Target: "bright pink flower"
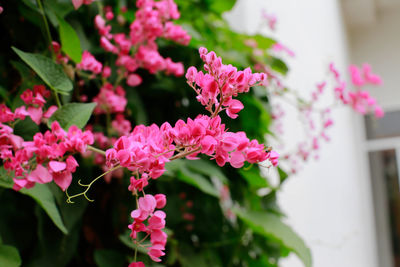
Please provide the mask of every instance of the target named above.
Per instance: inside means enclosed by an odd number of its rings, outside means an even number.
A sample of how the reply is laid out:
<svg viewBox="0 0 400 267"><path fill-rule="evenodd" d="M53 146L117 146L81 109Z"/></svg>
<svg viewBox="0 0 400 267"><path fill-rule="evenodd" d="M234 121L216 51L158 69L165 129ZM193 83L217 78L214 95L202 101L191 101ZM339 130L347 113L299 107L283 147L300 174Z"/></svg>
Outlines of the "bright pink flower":
<svg viewBox="0 0 400 267"><path fill-rule="evenodd" d="M72 173L76 171L76 167L80 166L79 165L78 163L72 155L71 155L67 157L66 162L66 166L67 164L66 168L68 172L72 172Z"/></svg>
<svg viewBox="0 0 400 267"><path fill-rule="evenodd" d="M71 183L72 179L72 175L71 172L65 171L63 172L57 173L53 173L53 178L55 183L64 191L68 188Z"/></svg>
<svg viewBox="0 0 400 267"><path fill-rule="evenodd" d="M105 51L111 52L117 54L118 52L118 51L117 47L112 44L105 36L102 36L100 40L100 44L102 48L104 48Z"/></svg>
<svg viewBox="0 0 400 267"><path fill-rule="evenodd" d="M288 54L289 56L294 57L295 55L295 53L287 47L281 43L278 42L272 45L272 50L276 52L280 52L282 51Z"/></svg>
<svg viewBox="0 0 400 267"><path fill-rule="evenodd" d="M102 64L98 61L95 58L90 52L86 51L84 51L82 55L82 58L80 63L75 66L79 69L80 69L88 71L92 71L94 74L98 74L101 73L102 69Z"/></svg>
<svg viewBox="0 0 400 267"><path fill-rule="evenodd" d="M156 200L156 207L157 209L161 209L165 207L166 203L166 196L163 194L157 194L154 196Z"/></svg>
<svg viewBox="0 0 400 267"><path fill-rule="evenodd" d="M131 191L138 190L138 191L142 191L144 187L148 185L148 181L147 178L134 179L136 178L133 175L131 178L131 183L128 189Z"/></svg>
<svg viewBox="0 0 400 267"><path fill-rule="evenodd" d="M129 76L128 74L127 83L128 85L134 87L140 85L142 83L142 79L139 75L135 74L130 74Z"/></svg>
<svg viewBox="0 0 400 267"><path fill-rule="evenodd" d="M349 69L351 76L352 82L354 86L359 87L363 86L365 84L364 80L361 75L361 73L358 67L354 65L350 65L349 68Z"/></svg>
<svg viewBox="0 0 400 267"><path fill-rule="evenodd" d="M53 179L52 175L49 172L46 168L39 164L34 171L33 171L27 176L27 180L31 182L37 182L42 184L51 182Z"/></svg>
<svg viewBox="0 0 400 267"><path fill-rule="evenodd" d="M380 118L382 118L384 116L384 112L382 108L379 106L375 106L375 111L374 109L375 115L375 117Z"/></svg>
<svg viewBox="0 0 400 267"><path fill-rule="evenodd" d="M148 254L152 260L156 262L160 262L161 260L162 259L158 259L162 256L166 254L162 251L166 248L164 246L156 244L148 248Z"/></svg>
<svg viewBox="0 0 400 267"><path fill-rule="evenodd" d="M65 162L54 161L50 161L49 163L49 167L52 172L60 172L66 169L67 165Z"/></svg>
<svg viewBox="0 0 400 267"><path fill-rule="evenodd" d="M49 118L53 115L56 110L57 112L58 107L54 105L52 105L52 107L51 105L43 115L43 117L48 119Z"/></svg>
<svg viewBox="0 0 400 267"><path fill-rule="evenodd" d="M236 151L230 154L230 164L235 168L239 168L243 167L245 159L245 157L242 152Z"/></svg>
<svg viewBox="0 0 400 267"><path fill-rule="evenodd" d="M73 3L75 9L77 9L83 4L87 5L91 4L94 0L72 0L72 4Z"/></svg>
<svg viewBox="0 0 400 267"><path fill-rule="evenodd" d="M382 79L377 75L373 73L372 72L371 66L368 64L364 63L362 67L363 72L365 80L369 83L375 85L382 85Z"/></svg>
<svg viewBox="0 0 400 267"><path fill-rule="evenodd" d="M229 103L223 104L228 107L227 108L226 111L227 115L233 119L237 118L238 117L237 113L241 111L244 107L244 106L240 101L235 99L231 99L231 100L227 102Z"/></svg>
<svg viewBox="0 0 400 267"><path fill-rule="evenodd" d="M41 122L41 119L43 115L43 111L42 108L29 107L27 111L33 122L34 121L38 126Z"/></svg>
<svg viewBox="0 0 400 267"><path fill-rule="evenodd" d="M156 203L157 203L155 198L154 197L154 196L148 194L143 197L139 198L139 207L140 209L150 213L152 213L156 207Z"/></svg>
<svg viewBox="0 0 400 267"><path fill-rule="evenodd" d="M111 68L108 66L104 66L102 74L102 77L107 78L111 76Z"/></svg>
<svg viewBox="0 0 400 267"><path fill-rule="evenodd" d="M113 89L113 86L111 84L107 84L101 88L99 94L93 98L93 102L98 103L94 111L95 114L111 113L115 113L124 112L127 102L124 89L120 86Z"/></svg>
<svg viewBox="0 0 400 267"><path fill-rule="evenodd" d="M164 228L165 226L165 220L166 214L162 211L158 210L154 212L154 213L148 220L148 229L153 230L160 230Z"/></svg>
<svg viewBox="0 0 400 267"><path fill-rule="evenodd" d="M207 135L202 139L201 144L202 149L201 152L207 155L212 155L215 151L217 143L218 144L217 140L213 137L209 135Z"/></svg>
<svg viewBox="0 0 400 267"><path fill-rule="evenodd" d="M278 165L279 155L276 151L271 151L270 154L269 159L273 166L277 166Z"/></svg>
<svg viewBox="0 0 400 267"><path fill-rule="evenodd" d="M145 267L144 263L142 262L134 262L130 263L128 267Z"/></svg>
<svg viewBox="0 0 400 267"><path fill-rule="evenodd" d="M114 13L111 11L107 11L105 15L106 19L108 20L112 20L114 17Z"/></svg>

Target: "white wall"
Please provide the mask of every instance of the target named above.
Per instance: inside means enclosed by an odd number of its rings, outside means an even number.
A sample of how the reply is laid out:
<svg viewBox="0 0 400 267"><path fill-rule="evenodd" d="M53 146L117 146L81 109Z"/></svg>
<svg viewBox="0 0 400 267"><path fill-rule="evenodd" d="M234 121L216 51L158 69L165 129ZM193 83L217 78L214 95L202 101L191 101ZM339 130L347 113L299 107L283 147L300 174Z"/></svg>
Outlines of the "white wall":
<svg viewBox="0 0 400 267"><path fill-rule="evenodd" d="M369 62L372 66L374 72L380 74L384 81L384 86L378 89L371 90L371 94L387 109L400 109L400 23L400 6L395 8L380 10L375 23L366 25L360 28L352 29L350 37L351 57L353 61L360 64L364 62Z"/></svg>
<svg viewBox="0 0 400 267"><path fill-rule="evenodd" d="M400 3L397 1L381 1L378 1L378 3L375 13L375 20L371 23L365 24L358 27L352 27L349 32L350 52L350 57L353 62L360 64L366 62L371 64L374 72L382 76L384 83L382 87L371 89L370 92L378 101L386 111L396 110L400 110L400 36L399 32L400 20ZM378 180L382 178L380 174L374 173L371 176L373 180L375 197L376 221L377 227L376 232L378 249L379 253L380 266L394 266L394 259L392 253L390 225L387 205L386 203L388 198L385 187L385 180ZM374 162L375 167L379 167L379 162ZM390 142L391 146L395 147L396 143Z"/></svg>
<svg viewBox="0 0 400 267"><path fill-rule="evenodd" d="M301 235L312 250L314 267L378 267L375 243L373 212L370 183L366 170L367 166L365 153L361 148L361 127L360 118L353 115L349 109L341 108L332 113L336 124L330 133L333 141L323 145L319 160L307 163L298 175L292 176L279 195L279 203L288 216L287 222ZM303 94L307 94L314 89L315 84L325 78L328 63L334 61L342 72L347 71L348 57L346 33L343 23L339 1L331 0L308 0L304 1L292 0L241 0L236 7L231 18L233 27L251 32L257 27L260 12L262 7L278 16L277 38L297 53L295 59L287 61L291 68L288 83L291 88L296 88ZM288 267L302 266L301 262L293 255L283 261L281 266ZM288 144L298 139L298 130L287 128L285 139ZM289 114L285 125L296 125L297 115Z"/></svg>

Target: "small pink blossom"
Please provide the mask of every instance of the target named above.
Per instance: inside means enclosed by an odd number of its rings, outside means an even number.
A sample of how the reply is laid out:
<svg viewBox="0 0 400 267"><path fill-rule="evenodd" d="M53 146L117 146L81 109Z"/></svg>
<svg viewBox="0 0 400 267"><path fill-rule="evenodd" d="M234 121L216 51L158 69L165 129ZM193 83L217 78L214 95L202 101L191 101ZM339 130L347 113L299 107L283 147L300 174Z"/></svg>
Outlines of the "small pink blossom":
<svg viewBox="0 0 400 267"><path fill-rule="evenodd" d="M86 51L84 51L82 55L82 59L80 63L75 66L79 69L94 72L92 73L97 74L101 73L102 69L102 64L98 61L95 58L90 52Z"/></svg>

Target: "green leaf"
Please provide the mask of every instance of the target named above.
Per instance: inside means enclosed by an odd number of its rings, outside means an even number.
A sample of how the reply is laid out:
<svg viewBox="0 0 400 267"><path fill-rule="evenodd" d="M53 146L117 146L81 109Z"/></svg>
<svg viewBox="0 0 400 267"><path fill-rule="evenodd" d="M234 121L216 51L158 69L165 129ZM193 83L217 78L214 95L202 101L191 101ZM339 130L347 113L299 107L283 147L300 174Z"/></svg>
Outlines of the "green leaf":
<svg viewBox="0 0 400 267"><path fill-rule="evenodd" d="M89 120L92 113L97 103L69 103L64 105L55 112L49 119L47 123L50 129L52 121L58 121L63 129L68 130L70 126L75 125L79 128L83 128Z"/></svg>
<svg viewBox="0 0 400 267"><path fill-rule="evenodd" d="M269 186L267 180L263 177L261 176L260 171L257 167L253 166L252 168L248 170L240 169L239 172L241 175L247 182L250 188L258 189L260 188L264 188Z"/></svg>
<svg viewBox="0 0 400 267"><path fill-rule="evenodd" d="M211 195L215 197L219 197L219 195L217 191L213 185L206 178L199 174L191 171L186 166L182 166L178 171L177 173L177 177L178 179L199 189L205 193Z"/></svg>
<svg viewBox="0 0 400 267"><path fill-rule="evenodd" d="M208 2L210 6L209 5L210 9L218 14L222 14L223 12L228 11L232 9L236 1L237 0L208 0L205 2Z"/></svg>
<svg viewBox="0 0 400 267"><path fill-rule="evenodd" d="M65 1L51 0L47 0L45 1L44 2L45 8L51 9L55 16L63 18L67 15L72 11L74 10L73 6L70 1Z"/></svg>
<svg viewBox="0 0 400 267"><path fill-rule="evenodd" d="M289 177L287 173L282 169L279 167L278 168L278 172L280 179L280 184L281 184Z"/></svg>
<svg viewBox="0 0 400 267"><path fill-rule="evenodd" d="M280 59L276 58L273 58L271 63L270 64L272 69L284 75L286 75L289 69L287 65Z"/></svg>
<svg viewBox="0 0 400 267"><path fill-rule="evenodd" d="M19 191L21 193L29 196L35 200L43 209L58 228L65 234L69 233L68 232L63 222L58 208L56 204L56 201L49 187L45 184L40 184L36 183L36 184L33 188L29 189L24 188ZM2 166L0 169L0 186L11 189L13 187L13 183L12 176L8 174L6 170Z"/></svg>
<svg viewBox="0 0 400 267"><path fill-rule="evenodd" d="M29 140L33 140L33 136L40 131L38 125L33 122L30 117L26 117L25 120L19 121L14 127L14 134L15 134L22 137L23 139L27 141Z"/></svg>
<svg viewBox="0 0 400 267"><path fill-rule="evenodd" d="M254 96L250 95L244 95L241 99L243 103L246 108L242 110L239 114L239 118L243 128L249 138L256 138L263 142L265 134L269 132L269 127L271 120L270 114L266 110L264 106L262 101L258 98Z"/></svg>
<svg viewBox="0 0 400 267"><path fill-rule="evenodd" d="M248 38L253 38L257 43L259 48L264 49L269 49L272 45L276 43L276 41L272 39L259 34L255 35Z"/></svg>
<svg viewBox="0 0 400 267"><path fill-rule="evenodd" d="M63 70L61 66L55 63L49 58L42 55L24 52L14 47L12 48L22 60L34 70L38 75L50 88L59 93L66 94L73 89L72 83Z"/></svg>
<svg viewBox="0 0 400 267"><path fill-rule="evenodd" d="M102 249L100 250L96 250L94 253L94 260L98 267L111 267L126 266L124 258L125 258L124 254L114 250Z"/></svg>
<svg viewBox="0 0 400 267"><path fill-rule="evenodd" d="M201 174L206 175L210 177L215 177L219 179L222 183L226 184L228 183L228 179L227 178L222 171L210 162L202 159L198 160L186 160L185 165L190 169Z"/></svg>
<svg viewBox="0 0 400 267"><path fill-rule="evenodd" d="M64 52L76 63L80 63L82 56L82 51L81 47L80 40L77 34L70 24L60 17L57 17L59 25L59 30L61 42L61 47Z"/></svg>
<svg viewBox="0 0 400 267"><path fill-rule="evenodd" d="M132 240L130 236L130 232L128 231L127 231L123 234L119 235L119 240L125 245L129 248L133 250L136 250L137 248L138 252L139 252L143 254L147 254L147 250L145 247L141 246L137 246Z"/></svg>
<svg viewBox="0 0 400 267"><path fill-rule="evenodd" d="M0 245L0 266L13 267L17 267L21 265L21 259L18 251L15 247L7 245L1 244Z"/></svg>
<svg viewBox="0 0 400 267"><path fill-rule="evenodd" d="M264 212L243 210L243 209L234 208L233 212L242 220L256 233L261 235L275 240L291 250L300 258L306 267L311 267L312 263L312 259L310 250L305 244L303 240L287 225L282 222L280 218L276 215Z"/></svg>
<svg viewBox="0 0 400 267"><path fill-rule="evenodd" d="M54 197L52 193L46 184L40 184L36 183L34 187L30 189L26 189L24 188L18 191L33 198L43 209L54 223L64 234L68 234L68 231L65 226L61 218L61 216Z"/></svg>
<svg viewBox="0 0 400 267"><path fill-rule="evenodd" d="M12 188L13 186L13 180L11 176L7 172L2 165L0 168L0 186L6 188Z"/></svg>

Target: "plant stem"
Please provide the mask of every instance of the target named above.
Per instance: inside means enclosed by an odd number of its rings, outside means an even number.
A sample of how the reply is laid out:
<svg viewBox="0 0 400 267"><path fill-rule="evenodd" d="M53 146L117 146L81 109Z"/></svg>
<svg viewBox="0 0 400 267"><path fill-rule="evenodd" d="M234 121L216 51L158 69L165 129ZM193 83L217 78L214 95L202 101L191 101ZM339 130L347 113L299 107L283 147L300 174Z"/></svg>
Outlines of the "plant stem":
<svg viewBox="0 0 400 267"><path fill-rule="evenodd" d="M105 151L102 150L89 145L88 144L87 149L97 153L101 154L105 156L106 155Z"/></svg>
<svg viewBox="0 0 400 267"><path fill-rule="evenodd" d="M44 23L47 36L48 41L49 43L49 47L51 50L52 58L55 59L55 55L52 44L52 39L50 31L49 26L45 13L41 0L36 0L36 1L41 12L42 18Z"/></svg>
<svg viewBox="0 0 400 267"><path fill-rule="evenodd" d="M104 17L103 6L100 0L98 0L96 1L97 5L99 14L103 17Z"/></svg>
<svg viewBox="0 0 400 267"><path fill-rule="evenodd" d="M66 201L68 203L75 203L70 200L73 198L83 195L88 201L93 202L94 200L89 199L86 194L94 183L101 178L107 174L114 171L115 170L122 167L123 166L117 165L117 166L109 170L97 177L88 184L82 184L79 179L78 184L83 187L86 187L86 190L80 193L70 196L69 197L67 190L66 193L67 197L68 197Z"/></svg>
<svg viewBox="0 0 400 267"><path fill-rule="evenodd" d="M134 256L134 262L136 262L137 258L138 245L139 245L136 240L136 244ZM139 207L138 198L137 192L135 196L136 200L136 204L138 210Z"/></svg>
<svg viewBox="0 0 400 267"><path fill-rule="evenodd" d="M62 106L58 93L54 91L54 94L58 108L61 108Z"/></svg>
<svg viewBox="0 0 400 267"><path fill-rule="evenodd" d="M192 154L197 152L201 150L201 147L198 148L191 151L185 151L174 156L169 159L170 160L172 161L173 160L185 157Z"/></svg>

